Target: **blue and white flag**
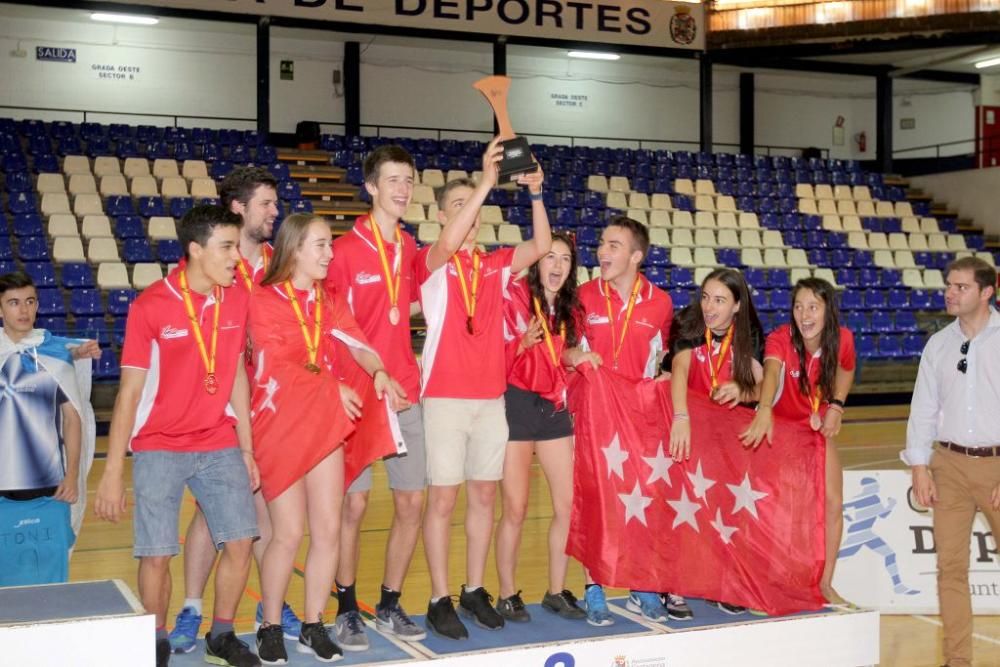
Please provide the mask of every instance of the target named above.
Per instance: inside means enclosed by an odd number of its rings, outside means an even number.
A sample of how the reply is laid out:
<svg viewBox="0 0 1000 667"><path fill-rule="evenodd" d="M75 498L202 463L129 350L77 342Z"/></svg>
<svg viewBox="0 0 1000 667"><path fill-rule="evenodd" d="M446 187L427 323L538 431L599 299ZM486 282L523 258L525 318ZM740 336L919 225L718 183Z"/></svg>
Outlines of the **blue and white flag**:
<svg viewBox="0 0 1000 667"><path fill-rule="evenodd" d="M24 441L25 435L48 429L52 419L61 419L60 414L53 415L51 410L40 410L38 401L31 401L31 394L52 381L80 415L82 426L77 502L73 504L71 516L74 533L78 533L84 517L87 495L87 479L94 457L96 422L90 399L92 362L89 358L73 361L72 348L82 344L85 340L54 336L45 329L35 329L15 344L0 328L0 412L5 418L0 421L0 443L16 443ZM13 446L0 449L4 465L0 466L0 488L35 488L58 485L64 469L64 452L56 447L40 456L35 452L24 452Z"/></svg>

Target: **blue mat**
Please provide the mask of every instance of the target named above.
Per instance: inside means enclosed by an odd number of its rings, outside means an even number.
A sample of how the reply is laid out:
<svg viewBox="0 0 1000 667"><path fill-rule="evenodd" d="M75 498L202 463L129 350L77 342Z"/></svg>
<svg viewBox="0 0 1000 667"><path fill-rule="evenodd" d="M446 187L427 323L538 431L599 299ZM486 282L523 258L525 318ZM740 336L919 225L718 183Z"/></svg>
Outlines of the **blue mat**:
<svg viewBox="0 0 1000 667"><path fill-rule="evenodd" d="M770 621L804 616L837 613L828 609L800 612L783 616L758 616L747 612L737 615L731 615L724 612L700 599L694 598L685 598L694 615L693 619L686 621L669 620L661 625L671 631L676 631L732 624L741 624ZM616 611L626 610L626 598L609 599L609 607Z"/></svg>
<svg viewBox="0 0 1000 667"><path fill-rule="evenodd" d="M0 624L53 621L136 613L112 580L9 588L0 588Z"/></svg>
<svg viewBox="0 0 1000 667"><path fill-rule="evenodd" d="M492 631L479 627L469 619L461 618L469 632L469 640L452 640L441 638L428 631L428 638L421 643L436 654L443 655L482 650L510 648L528 645L644 633L651 632L647 627L616 614L614 625L602 627L591 626L584 620L566 620L544 609L538 604L526 605L532 621L525 623L507 623L503 629ZM424 616L414 616L412 620L425 628Z"/></svg>
<svg viewBox="0 0 1000 667"><path fill-rule="evenodd" d="M410 660L411 656L403 651L379 633L368 626L367 633L370 644L369 650L361 652L351 652L345 651L343 660L337 661L337 665L355 665ZM176 654L171 656L170 667L204 665L204 641L200 638L197 646L190 654ZM289 659L287 664L291 666L314 667L319 664L311 654L301 654L296 651L296 642L285 639L285 644ZM248 644L255 653L255 634L243 634L238 637ZM328 626L329 631L333 632L332 626Z"/></svg>

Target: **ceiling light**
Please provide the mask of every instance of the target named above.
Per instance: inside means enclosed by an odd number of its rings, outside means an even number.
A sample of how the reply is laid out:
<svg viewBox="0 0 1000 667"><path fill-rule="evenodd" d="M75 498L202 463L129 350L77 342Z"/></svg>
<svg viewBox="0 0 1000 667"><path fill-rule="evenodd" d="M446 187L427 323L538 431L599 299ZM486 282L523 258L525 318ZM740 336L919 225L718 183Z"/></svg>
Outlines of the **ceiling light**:
<svg viewBox="0 0 1000 667"><path fill-rule="evenodd" d="M568 56L572 58L615 61L620 59L620 55L618 54L606 52L584 51L569 51Z"/></svg>
<svg viewBox="0 0 1000 667"><path fill-rule="evenodd" d="M95 21L104 22L129 24L144 25L155 25L160 21L154 17L135 15L97 12L90 15L90 18Z"/></svg>
<svg viewBox="0 0 1000 667"><path fill-rule="evenodd" d="M982 69L996 66L1000 64L1000 57L996 57L989 59L985 60L975 63L975 69Z"/></svg>

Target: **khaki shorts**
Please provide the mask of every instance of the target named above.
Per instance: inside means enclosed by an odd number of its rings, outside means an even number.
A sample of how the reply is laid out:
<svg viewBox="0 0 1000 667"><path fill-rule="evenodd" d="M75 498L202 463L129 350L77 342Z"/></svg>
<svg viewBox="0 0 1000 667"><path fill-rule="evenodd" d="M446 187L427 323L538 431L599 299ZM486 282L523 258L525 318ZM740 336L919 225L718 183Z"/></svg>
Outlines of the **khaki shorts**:
<svg viewBox="0 0 1000 667"><path fill-rule="evenodd" d="M457 485L467 480L482 481L494 481L502 479L504 458L508 434L504 397L493 399L471 399L425 398L423 402L428 481L429 485L444 486Z"/></svg>

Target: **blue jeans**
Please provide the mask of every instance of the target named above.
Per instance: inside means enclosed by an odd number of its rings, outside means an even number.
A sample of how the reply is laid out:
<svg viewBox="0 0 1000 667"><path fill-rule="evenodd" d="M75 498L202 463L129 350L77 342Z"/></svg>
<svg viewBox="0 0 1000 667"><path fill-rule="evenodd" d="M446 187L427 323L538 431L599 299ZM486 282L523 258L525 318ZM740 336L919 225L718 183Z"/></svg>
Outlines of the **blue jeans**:
<svg viewBox="0 0 1000 667"><path fill-rule="evenodd" d="M218 549L226 542L259 537L253 498L246 466L239 447L206 452L147 451L135 453L133 457L133 479L135 499L134 532L134 557L173 556L180 552L178 522L185 486L190 488L205 516L214 543Z"/></svg>

